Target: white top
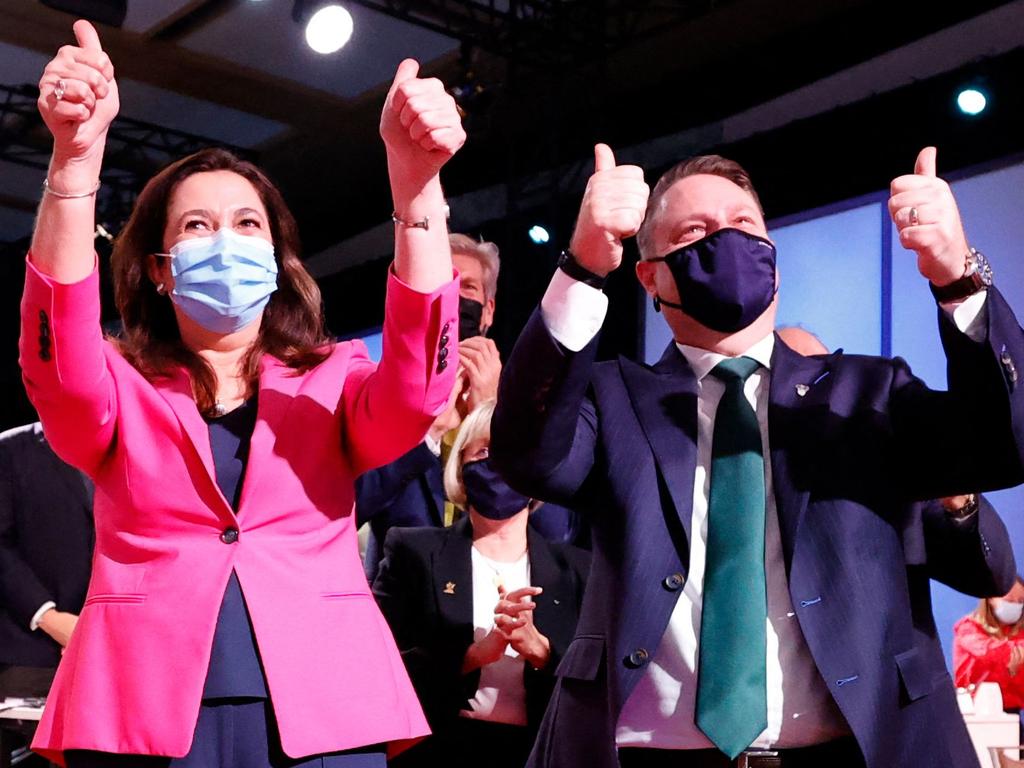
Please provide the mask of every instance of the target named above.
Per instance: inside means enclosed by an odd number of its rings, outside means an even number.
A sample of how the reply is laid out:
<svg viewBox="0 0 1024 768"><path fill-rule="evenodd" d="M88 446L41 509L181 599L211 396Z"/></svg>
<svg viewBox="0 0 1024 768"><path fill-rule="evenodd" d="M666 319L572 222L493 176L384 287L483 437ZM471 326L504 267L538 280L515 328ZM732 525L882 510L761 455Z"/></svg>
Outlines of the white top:
<svg viewBox="0 0 1024 768"><path fill-rule="evenodd" d="M460 711L460 715L467 718L507 724L525 726L527 722L524 670L525 660L509 645L500 660L481 668L479 686L467 709ZM530 566L527 552L514 562L501 562L485 557L474 546L471 551L472 556L474 642L483 639L494 626L494 609L499 599L497 586L501 584L507 593L530 585Z"/></svg>
<svg viewBox="0 0 1024 768"><path fill-rule="evenodd" d="M668 749L697 749L714 747L695 723L696 688L706 543L711 444L716 409L725 385L707 373L725 357L696 347L677 345L698 378L698 439L687 578L662 640L620 715L616 735L617 746L637 746ZM787 581L772 480L768 439L767 412L773 335L768 335L744 353L763 365L746 381L744 393L757 415L761 429L765 467L766 506L765 557L768 614L766 622L767 727L750 746L788 748L825 742L849 731L815 665L793 609ZM570 351L579 351L591 340L603 322L608 300L601 292L557 270L541 303L542 318L553 337ZM985 292L961 302L942 305L962 331L976 341L985 336Z"/></svg>

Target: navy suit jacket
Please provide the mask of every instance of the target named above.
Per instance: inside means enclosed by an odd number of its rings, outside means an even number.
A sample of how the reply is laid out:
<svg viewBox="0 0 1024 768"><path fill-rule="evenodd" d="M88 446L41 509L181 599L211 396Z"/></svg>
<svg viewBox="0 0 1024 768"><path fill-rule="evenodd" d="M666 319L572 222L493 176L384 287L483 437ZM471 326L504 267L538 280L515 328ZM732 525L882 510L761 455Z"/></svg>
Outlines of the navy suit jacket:
<svg viewBox="0 0 1024 768"><path fill-rule="evenodd" d="M356 480L356 513L359 524L369 521L370 533L364 558L364 567L368 580L372 585L384 554L384 544L388 531L393 527L443 527L444 494L441 462L423 442L391 463L364 473Z"/></svg>
<svg viewBox="0 0 1024 768"><path fill-rule="evenodd" d="M936 635L925 582L909 578L905 546L913 537L904 531L910 501L1009 486L1024 481L1020 447L1024 442L1024 390L1018 386L1016 366L1024 363L1024 341L1018 322L997 290L988 291L986 340L972 343L940 310L940 333L949 361L949 393L929 390L902 361L840 354L805 359L777 340L771 366L768 418L773 483L791 599L812 657L871 768L918 768L923 765L975 765L975 760ZM558 682L531 760L534 766L616 766L614 731L618 716L662 638L687 573L697 434L697 380L674 344L654 367L621 360L594 365L596 339L579 353L568 352L551 337L537 311L528 324L504 370L492 427L491 459L522 493L574 503L591 512L594 563L575 638L557 672ZM933 567L955 569L953 562Z"/></svg>
<svg viewBox="0 0 1024 768"><path fill-rule="evenodd" d="M36 612L46 601L55 601L58 610L78 614L82 608L91 572L91 561L95 535L92 514L92 485L84 475L57 457L43 437L41 426L37 423L7 431L0 436L0 665L56 667L60 660L60 646L41 630L29 631L29 623Z"/></svg>

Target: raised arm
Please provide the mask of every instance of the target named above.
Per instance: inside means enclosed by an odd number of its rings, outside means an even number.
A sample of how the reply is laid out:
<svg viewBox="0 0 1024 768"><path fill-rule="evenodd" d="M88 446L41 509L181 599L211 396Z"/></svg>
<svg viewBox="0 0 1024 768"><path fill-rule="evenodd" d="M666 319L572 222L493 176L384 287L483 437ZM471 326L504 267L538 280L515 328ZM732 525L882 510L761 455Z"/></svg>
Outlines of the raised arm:
<svg viewBox="0 0 1024 768"><path fill-rule="evenodd" d="M116 398L106 367L100 325L99 289L94 248L95 200L107 131L119 108L118 95L111 62L102 50L96 31L88 22L78 21L73 28L79 45L63 47L45 69L40 84L39 110L54 139L54 150L34 232L21 309L20 362L27 391L38 412L52 446L61 457L91 475L106 453L114 434Z"/></svg>
<svg viewBox="0 0 1024 768"><path fill-rule="evenodd" d="M392 461L422 440L435 416L443 412L457 377L458 287L453 277L445 207L439 176L440 169L466 141L456 104L438 79L417 79L418 63L407 59L400 64L383 109L380 129L385 145L393 197L396 239L394 264L389 277L380 365L350 372L343 393L346 424L347 446L356 474Z"/></svg>
<svg viewBox="0 0 1024 768"><path fill-rule="evenodd" d="M108 127L120 108L112 63L102 48L96 31L88 21L79 20L73 26L78 45L63 47L45 69L39 84L38 109L54 140L53 153L32 242L31 261L39 271L60 283L75 283L90 275L95 264L94 240L96 195Z"/></svg>

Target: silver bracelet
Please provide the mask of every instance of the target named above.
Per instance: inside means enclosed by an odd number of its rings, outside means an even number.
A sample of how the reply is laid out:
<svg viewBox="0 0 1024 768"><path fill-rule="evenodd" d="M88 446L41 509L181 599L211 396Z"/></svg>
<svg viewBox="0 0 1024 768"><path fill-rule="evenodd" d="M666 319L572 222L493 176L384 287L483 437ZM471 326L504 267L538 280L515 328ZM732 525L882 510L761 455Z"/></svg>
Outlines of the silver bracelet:
<svg viewBox="0 0 1024 768"><path fill-rule="evenodd" d="M409 228L419 228L425 230L429 230L430 219L429 216L424 216L422 220L411 222L402 219L398 216L397 211L392 211L391 218L394 223ZM450 211L449 207L446 203L443 208L443 212L446 220L450 217Z"/></svg>
<svg viewBox="0 0 1024 768"><path fill-rule="evenodd" d="M95 187L91 191L80 193L66 193L55 191L49 184L48 179L44 179L43 184L43 190L45 194L49 194L60 199L77 199L91 197L97 193L101 186L101 182L98 181Z"/></svg>

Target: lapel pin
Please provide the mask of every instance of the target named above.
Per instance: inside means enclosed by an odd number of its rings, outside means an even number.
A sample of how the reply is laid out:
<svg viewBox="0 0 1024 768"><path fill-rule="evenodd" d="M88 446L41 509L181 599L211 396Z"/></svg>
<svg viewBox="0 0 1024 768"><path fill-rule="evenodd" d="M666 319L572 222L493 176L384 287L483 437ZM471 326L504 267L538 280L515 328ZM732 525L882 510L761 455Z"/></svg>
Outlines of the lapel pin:
<svg viewBox="0 0 1024 768"><path fill-rule="evenodd" d="M554 605L558 605L560 604L560 600L556 598L557 599L553 599L553 603Z"/></svg>
<svg viewBox="0 0 1024 768"><path fill-rule="evenodd" d="M444 594L453 595L455 594L455 582L450 581L446 583L443 592Z"/></svg>
<svg viewBox="0 0 1024 768"><path fill-rule="evenodd" d="M810 387L806 384L797 384L795 388L798 397L804 397L808 392Z"/></svg>

